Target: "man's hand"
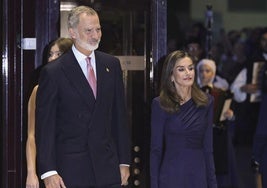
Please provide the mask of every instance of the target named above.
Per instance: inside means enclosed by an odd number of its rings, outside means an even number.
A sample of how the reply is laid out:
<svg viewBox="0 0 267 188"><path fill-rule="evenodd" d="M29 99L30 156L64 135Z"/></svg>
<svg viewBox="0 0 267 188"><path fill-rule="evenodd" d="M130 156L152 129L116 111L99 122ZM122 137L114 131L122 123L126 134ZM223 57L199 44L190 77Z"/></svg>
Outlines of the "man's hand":
<svg viewBox="0 0 267 188"><path fill-rule="evenodd" d="M240 88L242 92L246 92L247 93L252 94L256 93L259 89L259 86L256 84L247 84L245 85Z"/></svg>
<svg viewBox="0 0 267 188"><path fill-rule="evenodd" d="M66 187L61 177L57 174L50 176L44 179L45 187L48 188L66 188Z"/></svg>
<svg viewBox="0 0 267 188"><path fill-rule="evenodd" d="M121 181L121 185L123 186L127 186L128 184L128 179L130 175L130 171L128 166L120 166Z"/></svg>

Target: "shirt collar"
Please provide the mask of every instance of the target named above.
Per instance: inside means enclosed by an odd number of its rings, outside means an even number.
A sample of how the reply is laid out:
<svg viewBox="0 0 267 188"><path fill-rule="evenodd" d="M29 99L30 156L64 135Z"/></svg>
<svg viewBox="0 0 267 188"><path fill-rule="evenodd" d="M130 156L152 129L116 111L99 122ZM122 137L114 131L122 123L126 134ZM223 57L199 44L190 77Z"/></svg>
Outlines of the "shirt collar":
<svg viewBox="0 0 267 188"><path fill-rule="evenodd" d="M79 64L85 61L85 60L87 56L82 53L79 51L77 49L74 44L73 46L72 44L72 50L74 54L74 55L76 58ZM91 64L94 70L95 70L95 53L93 50L89 57L91 58Z"/></svg>

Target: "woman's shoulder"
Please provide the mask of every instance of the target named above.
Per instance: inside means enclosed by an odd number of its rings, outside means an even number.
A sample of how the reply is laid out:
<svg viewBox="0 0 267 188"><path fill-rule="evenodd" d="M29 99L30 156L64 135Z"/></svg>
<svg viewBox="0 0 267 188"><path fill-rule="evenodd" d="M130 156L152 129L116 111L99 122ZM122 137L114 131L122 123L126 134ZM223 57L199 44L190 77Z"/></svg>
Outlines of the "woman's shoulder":
<svg viewBox="0 0 267 188"><path fill-rule="evenodd" d="M154 102L159 102L160 98L161 97L157 96L153 98L153 102L156 101Z"/></svg>
<svg viewBox="0 0 267 188"><path fill-rule="evenodd" d="M156 98L155 96L152 100L152 101L151 105L154 106L160 106L160 98L158 95Z"/></svg>
<svg viewBox="0 0 267 188"><path fill-rule="evenodd" d="M118 57L111 54L110 54L97 50L94 51L95 53L96 58L100 57L100 56L105 59L113 60L114 61L119 61L119 58Z"/></svg>
<svg viewBox="0 0 267 188"><path fill-rule="evenodd" d="M160 97L159 96L152 99L151 107L152 113L153 114L155 114L153 115L159 118L160 116L161 118L169 116L169 113L165 110L164 109L161 105L160 101Z"/></svg>

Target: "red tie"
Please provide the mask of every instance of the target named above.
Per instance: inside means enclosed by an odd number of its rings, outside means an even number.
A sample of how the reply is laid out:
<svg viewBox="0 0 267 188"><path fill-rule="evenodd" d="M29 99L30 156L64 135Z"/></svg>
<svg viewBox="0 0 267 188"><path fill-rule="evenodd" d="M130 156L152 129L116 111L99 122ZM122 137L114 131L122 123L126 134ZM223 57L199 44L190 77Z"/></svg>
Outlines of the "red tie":
<svg viewBox="0 0 267 188"><path fill-rule="evenodd" d="M93 90L93 92L96 99L96 79L93 68L92 67L90 59L92 58L88 57L86 59L87 64L87 68L88 78L87 78L92 90Z"/></svg>

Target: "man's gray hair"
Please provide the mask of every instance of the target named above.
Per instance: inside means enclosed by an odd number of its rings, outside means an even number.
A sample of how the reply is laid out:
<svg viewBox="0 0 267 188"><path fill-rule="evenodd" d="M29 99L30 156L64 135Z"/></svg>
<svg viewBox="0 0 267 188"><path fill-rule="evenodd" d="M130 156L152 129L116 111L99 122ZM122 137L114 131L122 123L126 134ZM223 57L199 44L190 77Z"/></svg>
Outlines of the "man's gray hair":
<svg viewBox="0 0 267 188"><path fill-rule="evenodd" d="M96 15L98 16L97 12L93 9L91 7L85 6L78 6L71 10L68 16L68 28L76 28L79 23L79 18L80 14L85 13L88 15Z"/></svg>

